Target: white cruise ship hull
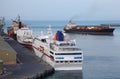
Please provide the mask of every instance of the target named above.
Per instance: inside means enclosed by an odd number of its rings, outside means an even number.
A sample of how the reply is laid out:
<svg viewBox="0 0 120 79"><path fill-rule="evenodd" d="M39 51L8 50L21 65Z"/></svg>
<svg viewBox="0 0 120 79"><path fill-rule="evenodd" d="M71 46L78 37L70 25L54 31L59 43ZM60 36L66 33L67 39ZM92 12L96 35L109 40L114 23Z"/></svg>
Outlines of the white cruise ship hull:
<svg viewBox="0 0 120 79"><path fill-rule="evenodd" d="M54 70L82 70L82 63L78 63L80 64L55 64L54 68L56 69Z"/></svg>
<svg viewBox="0 0 120 79"><path fill-rule="evenodd" d="M55 58L60 56L58 55L53 55L49 52L51 51L55 53L55 51L50 50L50 48L45 45L40 41L36 39L33 40L37 42L33 42L33 48L35 52L36 56L37 56L50 65L56 70L82 70L82 62L83 58L79 59L75 59L73 58L77 56L76 55L72 55L72 58L71 56L67 56L67 57L64 55L60 55L65 58L65 57L67 58L63 60L61 59L59 60ZM41 46L44 47L44 52L41 51L39 47ZM78 51L76 52L81 52L82 54L82 51ZM79 57L82 57L82 55L79 55ZM54 58L54 59L51 57L52 55Z"/></svg>
<svg viewBox="0 0 120 79"><path fill-rule="evenodd" d="M41 52L37 49L34 47L32 48L34 49L36 56L37 56L50 65L56 70L82 70L82 62L74 63L75 62L71 63L72 62L68 63L70 62L67 63L63 62L64 63L58 62L60 63L56 63L56 61L50 58L50 56Z"/></svg>

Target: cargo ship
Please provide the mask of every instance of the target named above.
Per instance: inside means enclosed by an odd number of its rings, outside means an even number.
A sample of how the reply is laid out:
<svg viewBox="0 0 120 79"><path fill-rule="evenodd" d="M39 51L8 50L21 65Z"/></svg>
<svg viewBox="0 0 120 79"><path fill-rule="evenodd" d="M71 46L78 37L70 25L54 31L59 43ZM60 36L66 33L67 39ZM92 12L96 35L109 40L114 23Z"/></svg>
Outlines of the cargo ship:
<svg viewBox="0 0 120 79"><path fill-rule="evenodd" d="M12 24L9 28L8 26L7 33L8 31L8 36L9 36L20 43L20 44L24 45L29 48L32 48L33 37L32 34L32 30L28 28L25 24L21 22L20 17L19 15L16 19L17 20L13 20L12 23Z"/></svg>
<svg viewBox="0 0 120 79"><path fill-rule="evenodd" d="M76 42L75 40L67 40L62 32L63 31L56 31L58 32L54 35L50 34L52 33L49 28L49 32L46 33L48 34L43 35L45 34L42 34L39 36L35 38L34 37L33 44L33 48L35 52L36 55L41 59L46 62L50 65L56 70L82 70L83 56L83 51L79 48L77 47Z"/></svg>
<svg viewBox="0 0 120 79"><path fill-rule="evenodd" d="M19 29L18 29L16 34L17 40L20 44L24 45L29 48L32 49L32 45L33 39L32 30L26 27L23 28Z"/></svg>
<svg viewBox="0 0 120 79"><path fill-rule="evenodd" d="M77 25L71 21L69 21L69 23L64 27L64 31L67 33L74 33L87 34L101 35L113 35L114 29L115 28L110 28L110 26L106 26L98 25L97 26L93 25L88 25L90 26L84 25Z"/></svg>
<svg viewBox="0 0 120 79"><path fill-rule="evenodd" d="M15 40L17 40L17 35L16 37L17 30L23 28L27 26L20 21L20 16L19 16L14 20L12 20L12 25L9 27L7 29L8 36L9 36Z"/></svg>

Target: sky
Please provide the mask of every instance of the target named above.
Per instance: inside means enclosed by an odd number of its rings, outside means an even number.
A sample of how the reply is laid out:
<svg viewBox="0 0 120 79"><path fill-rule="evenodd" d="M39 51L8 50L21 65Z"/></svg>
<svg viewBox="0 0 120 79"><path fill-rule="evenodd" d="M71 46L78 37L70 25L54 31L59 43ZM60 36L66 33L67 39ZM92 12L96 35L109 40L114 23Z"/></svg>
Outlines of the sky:
<svg viewBox="0 0 120 79"><path fill-rule="evenodd" d="M120 20L120 0L0 0L0 16L3 16L7 19L13 19L18 15L20 15L22 19L27 20L67 20L71 19L82 20Z"/></svg>

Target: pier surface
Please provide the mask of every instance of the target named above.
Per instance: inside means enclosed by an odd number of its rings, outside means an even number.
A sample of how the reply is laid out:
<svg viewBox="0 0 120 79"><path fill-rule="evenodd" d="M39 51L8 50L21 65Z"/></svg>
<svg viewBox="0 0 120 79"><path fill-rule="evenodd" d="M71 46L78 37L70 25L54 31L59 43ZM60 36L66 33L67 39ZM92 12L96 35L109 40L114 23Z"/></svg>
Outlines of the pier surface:
<svg viewBox="0 0 120 79"><path fill-rule="evenodd" d="M51 66L46 63L42 61L41 60L41 59L36 56L35 55L33 51L29 50L25 47L22 45L21 45L16 41L12 39L8 38L5 39L5 40L17 53L17 61L20 62L14 65L6 65L3 67L7 69L4 70L6 70L4 74L2 75L0 75L0 79L34 79L43 77L43 75L47 75L48 74L54 72L54 70ZM47 74L45 74L46 72Z"/></svg>
<svg viewBox="0 0 120 79"><path fill-rule="evenodd" d="M16 64L16 54L17 54L15 50L6 42L5 42L3 37L0 36L0 59L3 60L4 65L5 64Z"/></svg>

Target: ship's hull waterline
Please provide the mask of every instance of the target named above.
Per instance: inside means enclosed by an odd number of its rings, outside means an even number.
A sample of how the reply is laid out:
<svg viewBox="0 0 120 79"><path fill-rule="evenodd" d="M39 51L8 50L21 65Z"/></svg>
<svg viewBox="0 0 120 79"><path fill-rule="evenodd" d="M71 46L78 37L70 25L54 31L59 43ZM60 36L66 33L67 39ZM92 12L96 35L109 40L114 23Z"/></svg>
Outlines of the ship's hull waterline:
<svg viewBox="0 0 120 79"><path fill-rule="evenodd" d="M98 30L84 30L78 29L80 30L76 30L68 29L70 30L64 29L66 33L70 33L83 34L87 34L100 35L113 35L113 33L114 29L110 28L112 29L108 29Z"/></svg>

